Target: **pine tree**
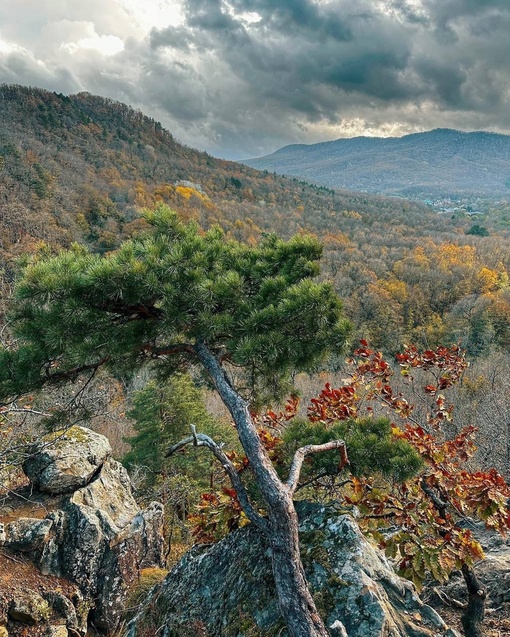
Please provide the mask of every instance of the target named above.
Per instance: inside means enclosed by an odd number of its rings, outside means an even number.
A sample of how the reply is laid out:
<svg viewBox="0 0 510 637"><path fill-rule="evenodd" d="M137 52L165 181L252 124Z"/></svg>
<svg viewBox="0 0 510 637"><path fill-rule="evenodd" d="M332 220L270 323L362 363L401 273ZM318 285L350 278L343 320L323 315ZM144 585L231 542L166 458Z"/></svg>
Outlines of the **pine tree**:
<svg viewBox="0 0 510 637"><path fill-rule="evenodd" d="M210 436L197 432L169 451L173 452L189 443L208 447L222 464L231 479L245 513L266 537L273 556L273 572L281 612L292 637L324 637L328 634L309 591L299 553L298 522L293 499L305 455L335 448L345 453L344 441L331 441L323 445L304 447L297 451L286 482L280 479L259 437L249 409L249 399L280 395L294 371L312 369L323 361L330 350L337 351L345 344L350 326L342 318L342 306L330 284L312 281L318 273L322 247L314 238L299 235L285 242L270 234L258 246L248 246L226 238L219 228L203 234L195 224L182 224L175 213L162 206L145 217L153 230L124 243L116 252L103 255L91 254L78 246L55 257L41 257L26 268L17 288L11 315L12 328L18 343L14 350L0 350L0 398L11 401L18 393L52 382L62 382L103 367L116 374L128 374L149 365L162 381L193 364L204 370L232 416L253 477L265 503L267 518L258 513L231 462Z"/></svg>

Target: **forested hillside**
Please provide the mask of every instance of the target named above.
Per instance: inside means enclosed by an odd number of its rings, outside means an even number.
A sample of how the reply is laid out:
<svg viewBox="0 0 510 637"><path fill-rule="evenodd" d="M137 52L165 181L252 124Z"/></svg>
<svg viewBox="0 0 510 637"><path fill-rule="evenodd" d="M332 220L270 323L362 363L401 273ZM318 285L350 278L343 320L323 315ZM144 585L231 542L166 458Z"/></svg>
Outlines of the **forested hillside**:
<svg viewBox="0 0 510 637"><path fill-rule="evenodd" d="M270 230L286 238L301 230L315 233L325 246L323 275L333 280L359 335L367 336L375 345L394 351L405 339L428 345L460 339L473 356L510 343L509 239L505 226L494 212L476 217L477 225L466 213L442 214L408 201L346 191L335 191L217 159L179 144L160 124L125 105L84 93L69 97L31 88L4 85L0 91L0 109L3 125L0 131L0 255L4 270L4 287L10 285L15 259L24 252L37 249L41 240L51 247L67 246L73 241L83 242L104 253L142 226L138 210L165 201L186 219L195 219L205 228L219 222L232 237L252 242Z"/></svg>
<svg viewBox="0 0 510 637"><path fill-rule="evenodd" d="M247 165L301 178L331 187L340 187L371 192L420 198L430 198L461 195L493 197L507 197L510 193L510 136L483 132L466 133L449 129L438 129L427 132L408 135L398 138L359 137L307 145L289 145L268 156L245 161Z"/></svg>

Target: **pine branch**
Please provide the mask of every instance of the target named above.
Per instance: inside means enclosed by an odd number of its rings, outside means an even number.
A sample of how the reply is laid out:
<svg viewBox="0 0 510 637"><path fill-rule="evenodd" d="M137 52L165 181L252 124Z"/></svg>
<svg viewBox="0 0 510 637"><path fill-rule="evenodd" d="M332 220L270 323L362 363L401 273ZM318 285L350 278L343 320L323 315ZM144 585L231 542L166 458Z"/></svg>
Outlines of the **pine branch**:
<svg viewBox="0 0 510 637"><path fill-rule="evenodd" d="M151 304L140 303L131 305L126 305L110 303L111 304L106 303L92 306L93 308L112 313L124 318L128 321L137 320L158 320L164 316L163 310Z"/></svg>
<svg viewBox="0 0 510 637"><path fill-rule="evenodd" d="M141 351L147 355L151 356L153 358L157 358L163 356L169 356L174 354L181 353L195 354L193 346L189 344L185 343L176 343L167 346L161 347L157 347L149 344L145 344L141 347Z"/></svg>
<svg viewBox="0 0 510 637"><path fill-rule="evenodd" d="M105 356L98 361L94 363L85 364L65 371L56 372L50 373L51 366L46 367L46 377L45 382L51 383L72 380L85 371L93 370L95 372L100 367L111 360L111 356Z"/></svg>

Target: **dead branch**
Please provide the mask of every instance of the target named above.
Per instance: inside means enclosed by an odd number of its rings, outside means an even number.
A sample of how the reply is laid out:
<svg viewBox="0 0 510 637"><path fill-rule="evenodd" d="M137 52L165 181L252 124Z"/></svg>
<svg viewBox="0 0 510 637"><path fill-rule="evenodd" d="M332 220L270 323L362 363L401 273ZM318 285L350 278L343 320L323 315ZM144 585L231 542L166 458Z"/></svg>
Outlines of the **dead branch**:
<svg viewBox="0 0 510 637"><path fill-rule="evenodd" d="M206 446L219 461L227 474L236 493L240 504L248 519L259 527L266 533L268 532L268 522L254 509L249 500L248 495L239 475L234 466L218 444L211 438L205 434L200 433L196 433L196 426L191 424L192 435L182 440L169 448L164 457L169 457L178 451L190 444L194 446Z"/></svg>
<svg viewBox="0 0 510 637"><path fill-rule="evenodd" d="M288 479L286 485L291 495L294 494L297 487L303 462L307 455L338 449L340 450L340 457L339 470L343 469L346 465L350 464L348 459L346 445L343 440L336 440L318 445L307 445L298 449L295 453L291 466Z"/></svg>
<svg viewBox="0 0 510 637"><path fill-rule="evenodd" d="M435 586L433 589L434 594L438 597L441 602L448 606L461 610L466 610L467 606L467 603L463 602L451 597Z"/></svg>

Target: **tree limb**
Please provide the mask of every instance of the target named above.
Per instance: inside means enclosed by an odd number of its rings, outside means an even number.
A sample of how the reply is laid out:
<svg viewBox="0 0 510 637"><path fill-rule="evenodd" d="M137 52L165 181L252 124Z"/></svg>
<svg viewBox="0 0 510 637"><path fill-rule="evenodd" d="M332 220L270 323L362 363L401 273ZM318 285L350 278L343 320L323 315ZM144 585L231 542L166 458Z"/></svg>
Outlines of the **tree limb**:
<svg viewBox="0 0 510 637"><path fill-rule="evenodd" d="M158 347L148 344L144 344L141 349L143 353L153 358L157 358L161 356L167 356L179 353L195 354L195 352L192 345L185 343L177 343L162 347Z"/></svg>
<svg viewBox="0 0 510 637"><path fill-rule="evenodd" d="M50 373L49 366L46 370L46 382L53 383L68 380L73 380L85 371L91 370L95 371L104 364L111 360L111 356L105 356L94 363L86 364L64 371Z"/></svg>
<svg viewBox="0 0 510 637"><path fill-rule="evenodd" d="M307 455L323 452L336 449L340 449L340 463L339 467L340 471L344 466L350 464L348 459L346 445L343 440L336 440L318 445L307 445L298 449L295 453L291 466L288 479L286 485L290 493L293 494L297 488L302 465Z"/></svg>
<svg viewBox="0 0 510 637"><path fill-rule="evenodd" d="M178 451L190 444L194 446L205 446L209 448L215 457L219 460L228 476L237 495L240 505L250 521L257 525L264 533L268 533L268 523L253 507L250 502L245 488L234 466L218 444L211 438L205 434L200 433L196 433L195 425L191 425L192 435L182 440L169 448L164 457L169 457Z"/></svg>
<svg viewBox="0 0 510 637"><path fill-rule="evenodd" d="M136 320L156 320L160 319L165 315L161 308L156 307L153 303L149 302L150 303L140 303L128 305L124 305L120 303L111 303L95 304L91 306L97 309L115 314L129 321Z"/></svg>
<svg viewBox="0 0 510 637"><path fill-rule="evenodd" d="M425 494L430 498L436 509L442 518L446 520L447 512L448 502L443 501L440 497L434 490L427 482L425 477L421 480L420 485Z"/></svg>

